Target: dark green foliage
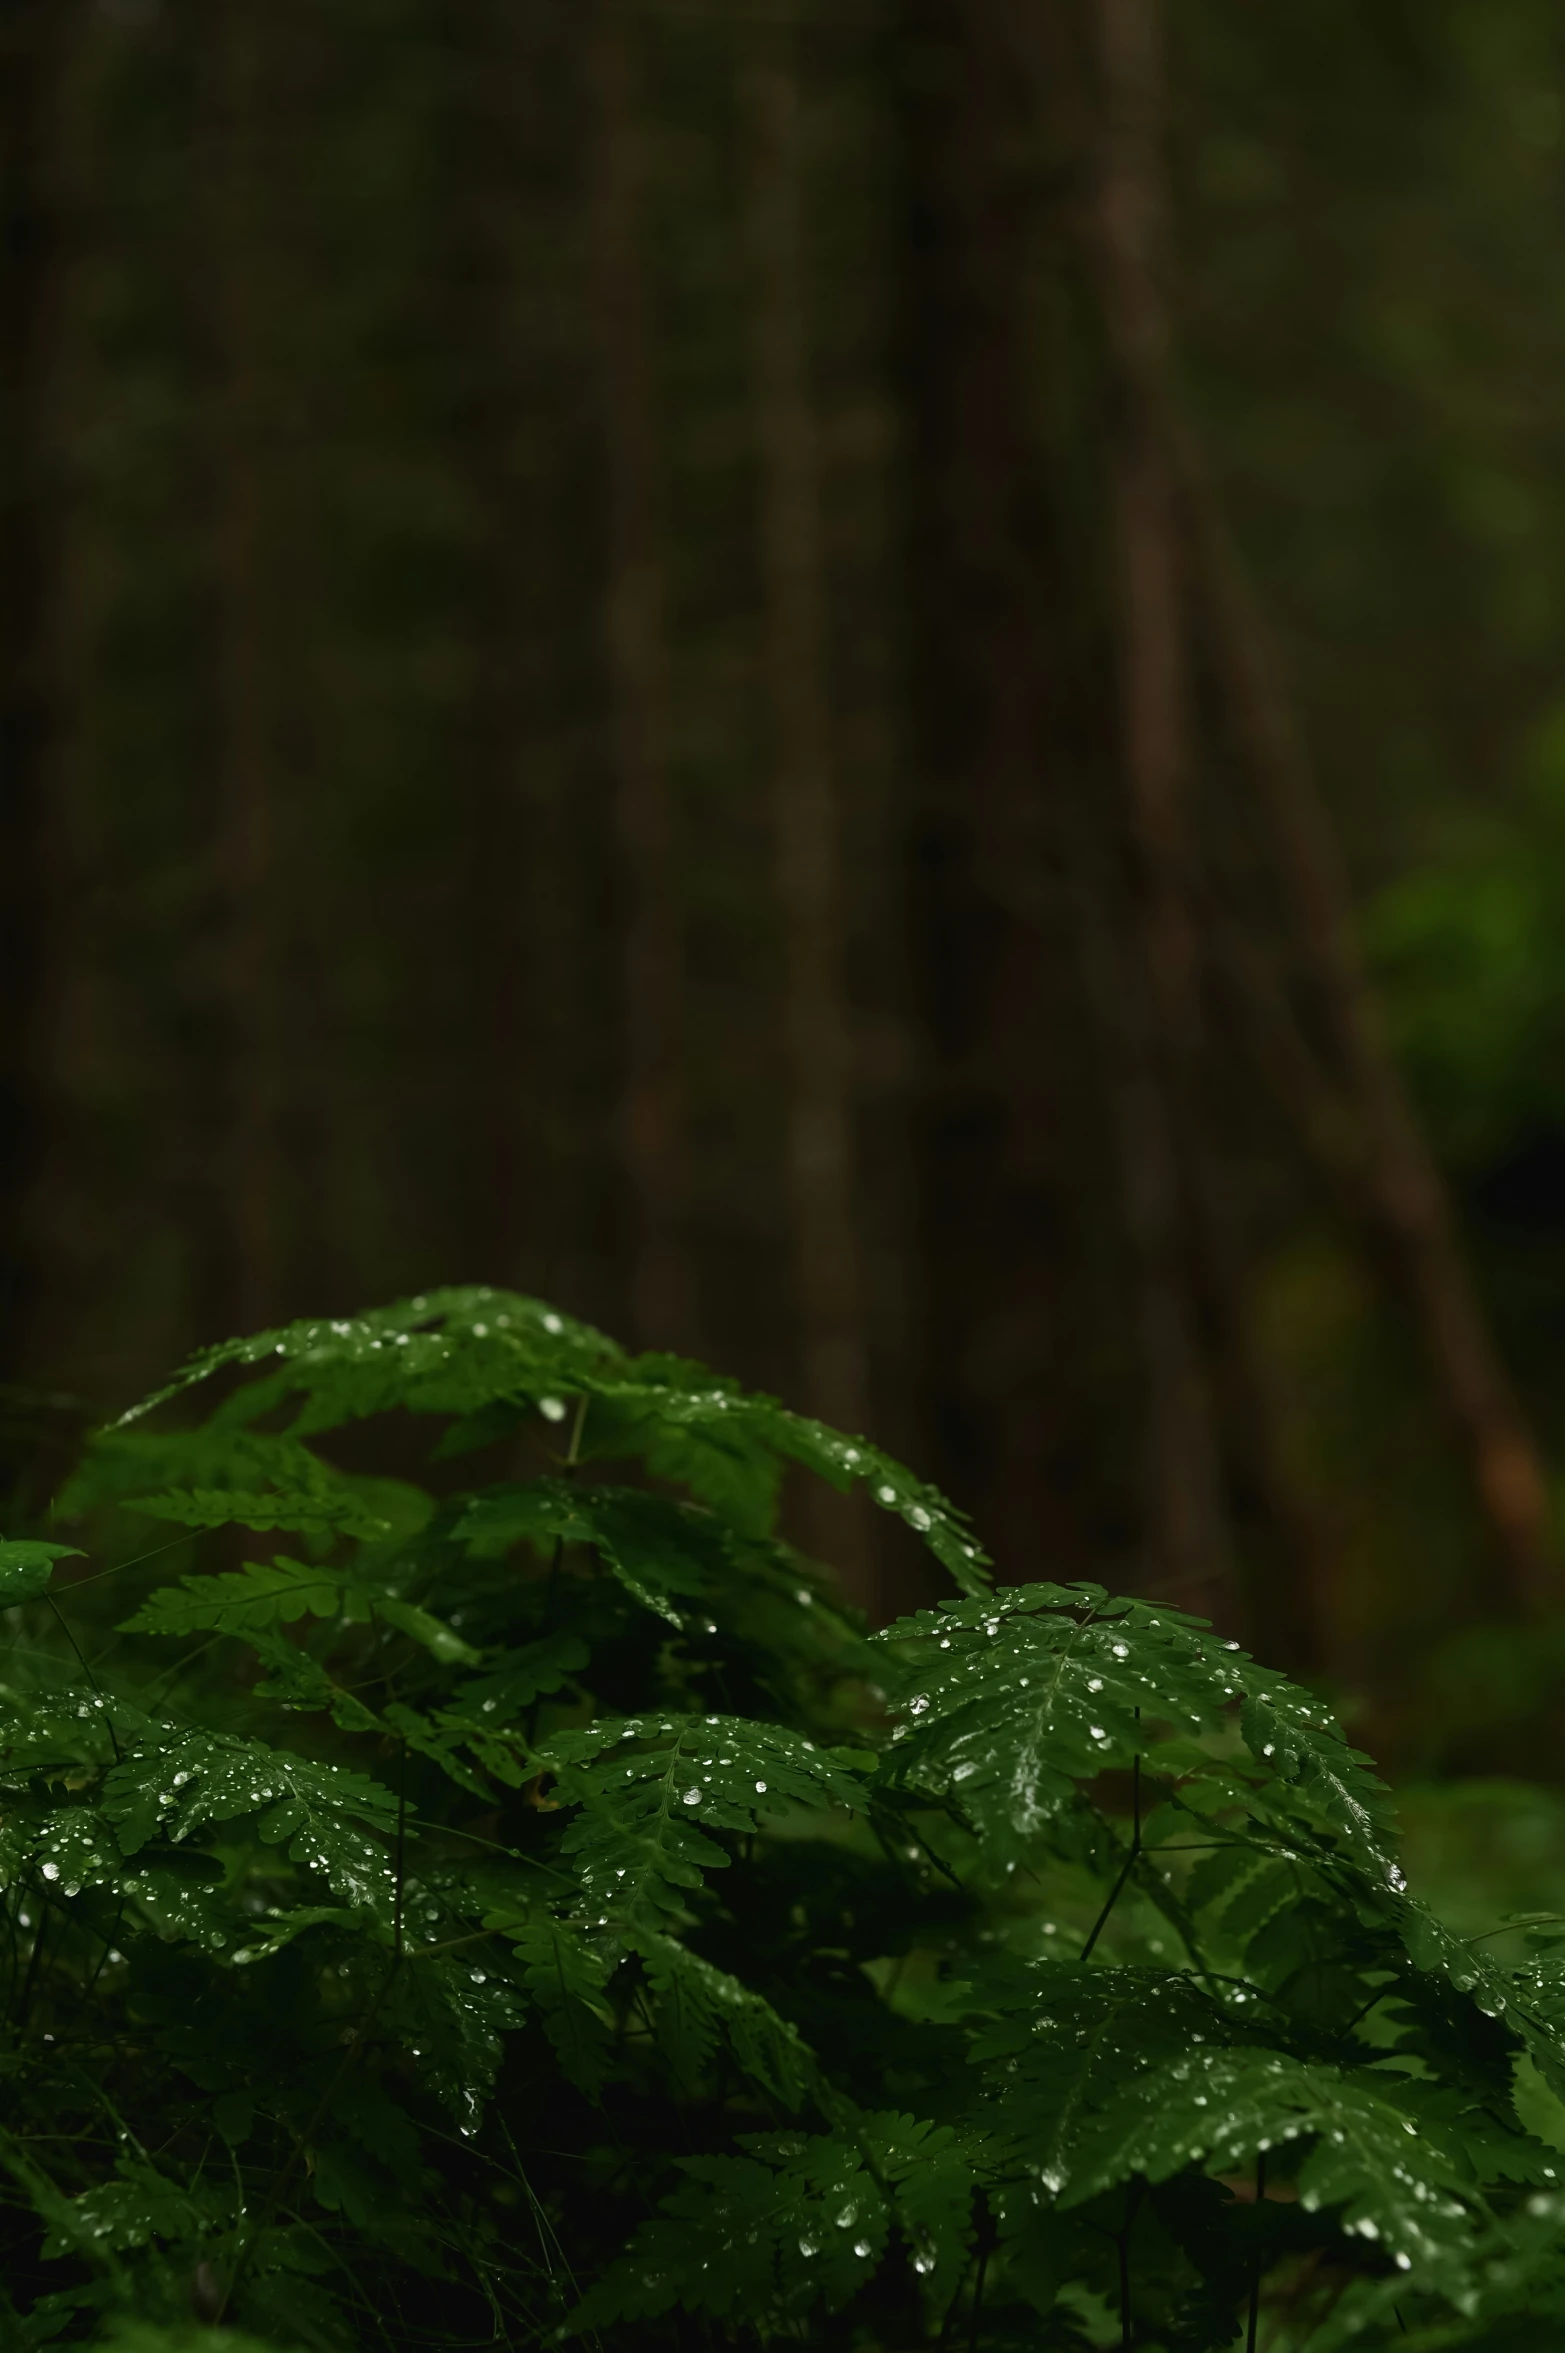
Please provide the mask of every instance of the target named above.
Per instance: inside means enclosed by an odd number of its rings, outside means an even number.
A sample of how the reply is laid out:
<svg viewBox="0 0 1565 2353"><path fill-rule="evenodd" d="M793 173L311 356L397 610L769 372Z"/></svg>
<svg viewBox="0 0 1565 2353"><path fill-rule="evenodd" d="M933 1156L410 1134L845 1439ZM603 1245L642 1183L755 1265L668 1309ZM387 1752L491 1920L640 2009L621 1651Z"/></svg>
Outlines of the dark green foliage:
<svg viewBox="0 0 1565 2353"><path fill-rule="evenodd" d="M1181 1612L1071 1584L994 1589L961 1517L887 1458L681 1361L639 1358L525 1298L473 1289L214 1350L155 1405L219 1376L219 1402L195 1430L120 1424L95 1446L60 1507L95 1550L124 1514L185 1531L76 1571L66 1545L0 1546L13 1640L0 1697L9 2020L4 2056L5 2344L96 2343L123 2353L493 2343L1097 2346L1216 2353L1242 2340L1255 2295L1272 2345L1524 2347L1565 2313L1554 2118L1565 2081L1565 1980L1540 1922L1508 1965L1445 1926L1405 1886L1384 1791L1320 1705ZM774 1528L784 1464L867 1488L925 1538L964 1596L870 1637ZM415 1443L388 1415L416 1415L427 1490L384 1475ZM249 1561L239 1530L287 1532L297 1550Z"/></svg>

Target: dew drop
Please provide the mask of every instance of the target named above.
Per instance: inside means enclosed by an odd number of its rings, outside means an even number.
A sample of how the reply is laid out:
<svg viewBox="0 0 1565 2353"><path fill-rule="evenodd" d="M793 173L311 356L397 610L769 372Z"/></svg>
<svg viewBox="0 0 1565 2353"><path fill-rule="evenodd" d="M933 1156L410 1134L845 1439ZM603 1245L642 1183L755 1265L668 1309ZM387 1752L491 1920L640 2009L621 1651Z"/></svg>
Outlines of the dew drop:
<svg viewBox="0 0 1565 2353"><path fill-rule="evenodd" d="M563 1330L563 1321L557 1314L550 1312L545 1314L542 1319L543 1328L552 1335L559 1335Z"/></svg>
<svg viewBox="0 0 1565 2353"><path fill-rule="evenodd" d="M881 1503L889 1505L895 1503L897 1499L895 1489L889 1485L883 1484L876 1489L877 1498Z"/></svg>
<svg viewBox="0 0 1565 2353"><path fill-rule="evenodd" d="M701 1802L702 1792L698 1787L692 1787L683 1792L683 1803L687 1806L696 1806Z"/></svg>
<svg viewBox="0 0 1565 2353"><path fill-rule="evenodd" d="M757 1780L754 1785L757 1794L765 1794L768 1786L766 1780Z"/></svg>
<svg viewBox="0 0 1565 2353"><path fill-rule="evenodd" d="M563 1400L551 1395L539 1399L539 1411L550 1423L559 1423L565 1418L567 1409Z"/></svg>

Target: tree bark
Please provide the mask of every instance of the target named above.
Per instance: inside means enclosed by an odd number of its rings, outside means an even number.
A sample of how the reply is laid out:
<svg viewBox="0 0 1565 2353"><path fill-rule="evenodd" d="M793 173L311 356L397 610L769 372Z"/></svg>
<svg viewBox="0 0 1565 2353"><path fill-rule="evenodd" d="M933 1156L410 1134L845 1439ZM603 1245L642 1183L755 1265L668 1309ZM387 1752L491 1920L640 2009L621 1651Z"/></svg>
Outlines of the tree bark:
<svg viewBox="0 0 1565 2353"><path fill-rule="evenodd" d="M62 313L69 258L65 99L72 50L82 39L84 15L73 0L19 0L0 17L0 317L5 321L0 363L0 441L5 469L0 494L0 920L6 945L0 1031L0 1377L16 1377L39 1342L40 1272L39 1192L58 1089L47 1046L60 946L56 928L69 920L68 905L47 883L58 878L61 570L64 453L60 439Z"/></svg>
<svg viewBox="0 0 1565 2353"><path fill-rule="evenodd" d="M1379 1236L1419 1325L1438 1393L1465 1448L1510 1603L1519 1608L1543 1607L1557 1588L1549 1537L1547 1492L1534 1441L1509 1382L1462 1249L1447 1192L1389 1049L1354 934L1351 899L1327 817L1294 720L1275 650L1204 471L1186 439L1182 467L1183 504L1201 583L1213 659L1233 736L1270 825L1323 1020L1355 1118L1351 1141L1329 1121L1314 1120L1310 1133L1331 1154L1329 1172L1353 1190L1369 1227Z"/></svg>
<svg viewBox="0 0 1565 2353"><path fill-rule="evenodd" d="M809 369L801 211L800 97L789 26L764 24L754 30L742 81L751 170L751 238L754 263L754 400L759 443L776 887L784 951L784 1024L787 1054L786 1159L805 1409L839 1428L860 1432L866 1419L863 1281L854 1199L853 1029L845 985L839 819L831 746L819 449Z"/></svg>
<svg viewBox="0 0 1565 2353"><path fill-rule="evenodd" d="M216 597L216 795L214 860L220 929L220 1134L213 1168L219 1187L217 1313L226 1329L254 1330L279 1313L278 1006L276 921L275 788L265 607L264 510L268 423L258 310L267 276L262 107L263 17L244 0L212 0L209 58L213 138L211 282L215 369L212 560Z"/></svg>
<svg viewBox="0 0 1565 2353"><path fill-rule="evenodd" d="M1119 1102L1127 1223L1138 1266L1147 1395L1146 1517L1151 1567L1160 1587L1184 1602L1232 1615L1233 1573L1217 1440L1200 1329L1188 1166L1194 1120L1192 1086L1200 1029L1199 985L1188 889L1188 648L1175 471L1164 419L1168 347L1161 156L1162 73L1158 0L1092 0L1101 121L1091 243L1116 396L1110 469L1119 590L1122 751L1131 847L1133 918L1123 1020Z"/></svg>
<svg viewBox="0 0 1565 2353"><path fill-rule="evenodd" d="M1045 73L1036 54L1034 13L1007 0L914 0L907 13L907 374L911 395L906 462L911 640L909 690L918 764L909 839L920 977L921 1377L928 1397L929 1449L946 1484L977 1514L999 1558L1086 1556L1076 1505L1077 1430L1056 1372L1076 1305L1074 1254L1060 1243L1073 1218L1072 1027L1056 915L1060 786L1069 735L1058 659L1067 588L1043 386L1058 322L1039 308Z"/></svg>
<svg viewBox="0 0 1565 2353"><path fill-rule="evenodd" d="M624 962L625 1092L623 1135L632 1224L629 1321L642 1346L689 1348L695 1337L686 1241L680 1085L680 939L669 749L663 570L660 552L653 354L644 253L645 142L637 86L633 20L627 0L598 0L591 45L596 122L594 215L608 497L608 578L605 619L612 718L616 814L625 888Z"/></svg>

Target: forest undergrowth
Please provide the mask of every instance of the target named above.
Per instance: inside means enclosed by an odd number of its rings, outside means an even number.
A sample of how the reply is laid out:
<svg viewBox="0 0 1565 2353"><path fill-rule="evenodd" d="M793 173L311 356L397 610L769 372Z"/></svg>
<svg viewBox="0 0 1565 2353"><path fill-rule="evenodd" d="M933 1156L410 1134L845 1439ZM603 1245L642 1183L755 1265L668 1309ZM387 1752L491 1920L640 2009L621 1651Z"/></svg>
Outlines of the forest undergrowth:
<svg viewBox="0 0 1565 2353"><path fill-rule="evenodd" d="M0 2343L20 2349L545 2347L1138 2348L1155 2353L1436 2346L1499 2353L1565 2338L1565 1923L1542 1914L1457 1934L1406 1880L1385 1789L1321 1702L1185 1613L1085 1584L999 1583L962 1515L880 1451L678 1358L638 1355L528 1297L465 1287L217 1347L95 1440L40 1536L1 1544L0 1818L7 2022L0 2054ZM874 1633L776 1529L785 1477L857 1489L921 1538L952 1595Z"/></svg>

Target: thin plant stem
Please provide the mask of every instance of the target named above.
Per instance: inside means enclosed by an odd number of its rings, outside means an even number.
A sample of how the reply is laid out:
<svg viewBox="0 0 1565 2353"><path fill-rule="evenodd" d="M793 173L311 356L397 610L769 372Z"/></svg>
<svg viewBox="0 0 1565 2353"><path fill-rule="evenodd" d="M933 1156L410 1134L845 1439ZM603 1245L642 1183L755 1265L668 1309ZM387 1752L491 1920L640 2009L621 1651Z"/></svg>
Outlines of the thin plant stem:
<svg viewBox="0 0 1565 2353"><path fill-rule="evenodd" d="M969 2353L975 2353L978 2346L987 2269L990 2251L989 2239L987 2232L979 2248L969 2335Z"/></svg>
<svg viewBox="0 0 1565 2353"><path fill-rule="evenodd" d="M404 1936L407 1742L405 1738L399 1742L398 1765L398 1804L395 1847L394 1952L396 1962L400 1964L403 1956Z"/></svg>
<svg viewBox="0 0 1565 2353"><path fill-rule="evenodd" d="M194 1543L194 1532L187 1531L182 1534L144 1552L103 1570L84 1577L73 1577L70 1581L70 1589L73 1593L85 1587L128 1570L179 1546Z"/></svg>
<svg viewBox="0 0 1565 2353"><path fill-rule="evenodd" d="M274 2178L255 2224L246 2234L236 2250L234 2263L213 2326L221 2325L257 2239L270 2222L300 2161L305 2157L314 2134L360 2050L393 1985L400 1967L400 1957L395 1954L378 1993L352 2034L344 2053L293 2147Z"/></svg>
<svg viewBox="0 0 1565 2353"><path fill-rule="evenodd" d="M50 1914L46 1903L40 1898L37 1903L37 1921L33 1944L18 2003L17 2022L19 2030L24 2030L30 2012L35 1981L39 1970Z"/></svg>
<svg viewBox="0 0 1565 2353"><path fill-rule="evenodd" d="M1088 1960L1121 1894L1142 1851L1142 1833L1140 1787L1140 1758L1138 1754L1133 1761L1133 1793L1134 1825L1132 1842L1120 1872L1084 1944L1080 1957L1082 1961Z"/></svg>
<svg viewBox="0 0 1565 2353"><path fill-rule="evenodd" d="M552 1552L540 1632L544 1637L553 1632L564 1546L564 1537L556 1537ZM578 1398L569 1441L563 1464L564 1473L569 1478L578 1466L588 1403L585 1392ZM540 1696L534 1699L528 1713L524 1736L528 1745L532 1745L542 1701Z"/></svg>
<svg viewBox="0 0 1565 2353"><path fill-rule="evenodd" d="M1127 2350L1133 2343L1130 2295L1129 2240L1129 2220L1125 2229L1120 2235L1117 2243L1118 2255L1121 2331L1121 2346Z"/></svg>
<svg viewBox="0 0 1565 2353"><path fill-rule="evenodd" d="M1134 2344L1131 2304L1130 2240L1145 2184L1138 2181L1129 2185L1124 2224L1116 2239L1118 2255L1121 2329L1121 2345L1124 2353Z"/></svg>
<svg viewBox="0 0 1565 2353"><path fill-rule="evenodd" d="M1258 2249L1255 2270L1250 2290L1246 2339L1246 2353L1256 2353L1259 2318L1262 2260ZM1256 2210L1259 2218L1264 2203L1266 2184L1266 2154L1261 2150L1256 2159Z"/></svg>
<svg viewBox="0 0 1565 2353"><path fill-rule="evenodd" d="M121 1763L122 1755L111 1713L101 1687L72 1630L51 1592L46 1592L43 1597L51 1609L75 1656L88 1683L104 1712L104 1719L116 1761Z"/></svg>

